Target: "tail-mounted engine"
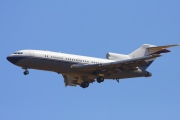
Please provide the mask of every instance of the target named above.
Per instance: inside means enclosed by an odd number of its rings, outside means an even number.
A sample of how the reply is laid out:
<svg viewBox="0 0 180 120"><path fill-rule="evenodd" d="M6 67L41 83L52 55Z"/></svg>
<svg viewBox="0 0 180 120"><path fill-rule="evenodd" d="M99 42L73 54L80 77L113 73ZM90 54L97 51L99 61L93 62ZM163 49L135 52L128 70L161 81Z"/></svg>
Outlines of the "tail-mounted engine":
<svg viewBox="0 0 180 120"><path fill-rule="evenodd" d="M106 55L106 58L110 60L121 60L130 59L130 56L128 55L120 54L116 53L112 53L108 52Z"/></svg>

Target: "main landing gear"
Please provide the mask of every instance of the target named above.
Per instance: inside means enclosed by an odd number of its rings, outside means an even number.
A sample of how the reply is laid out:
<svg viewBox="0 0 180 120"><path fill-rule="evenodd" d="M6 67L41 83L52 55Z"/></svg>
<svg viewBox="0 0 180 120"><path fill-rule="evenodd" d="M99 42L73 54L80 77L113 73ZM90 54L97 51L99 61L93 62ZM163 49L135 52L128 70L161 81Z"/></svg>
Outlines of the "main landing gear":
<svg viewBox="0 0 180 120"><path fill-rule="evenodd" d="M29 73L30 72L26 69L24 72L24 75L28 75Z"/></svg>
<svg viewBox="0 0 180 120"><path fill-rule="evenodd" d="M82 81L82 84L81 82L80 87L85 88L87 88L89 86L89 82L87 81ZM99 83L104 82L104 76L98 76L96 81Z"/></svg>
<svg viewBox="0 0 180 120"><path fill-rule="evenodd" d="M85 82L87 81L83 82L82 82L80 86L83 88L87 88L89 86L89 82Z"/></svg>
<svg viewBox="0 0 180 120"><path fill-rule="evenodd" d="M100 83L104 81L104 77L102 76L98 76L97 78L97 82Z"/></svg>

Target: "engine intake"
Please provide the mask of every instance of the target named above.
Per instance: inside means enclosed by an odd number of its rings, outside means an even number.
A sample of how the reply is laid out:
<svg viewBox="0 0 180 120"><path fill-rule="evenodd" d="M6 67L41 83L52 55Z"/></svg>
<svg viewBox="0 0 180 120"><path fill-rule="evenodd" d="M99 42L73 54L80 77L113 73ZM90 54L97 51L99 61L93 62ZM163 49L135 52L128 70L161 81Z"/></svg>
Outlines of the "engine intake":
<svg viewBox="0 0 180 120"><path fill-rule="evenodd" d="M121 60L130 59L130 56L128 55L121 54L108 52L106 55L106 58L110 60Z"/></svg>

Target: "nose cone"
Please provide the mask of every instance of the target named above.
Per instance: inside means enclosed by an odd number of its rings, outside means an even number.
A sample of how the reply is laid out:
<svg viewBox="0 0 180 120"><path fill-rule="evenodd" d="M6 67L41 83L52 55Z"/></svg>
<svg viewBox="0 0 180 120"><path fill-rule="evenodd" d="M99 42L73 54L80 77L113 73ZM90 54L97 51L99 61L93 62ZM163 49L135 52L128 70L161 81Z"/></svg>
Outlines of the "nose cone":
<svg viewBox="0 0 180 120"><path fill-rule="evenodd" d="M14 64L15 64L20 60L17 58L12 56L8 56L7 59L8 61Z"/></svg>

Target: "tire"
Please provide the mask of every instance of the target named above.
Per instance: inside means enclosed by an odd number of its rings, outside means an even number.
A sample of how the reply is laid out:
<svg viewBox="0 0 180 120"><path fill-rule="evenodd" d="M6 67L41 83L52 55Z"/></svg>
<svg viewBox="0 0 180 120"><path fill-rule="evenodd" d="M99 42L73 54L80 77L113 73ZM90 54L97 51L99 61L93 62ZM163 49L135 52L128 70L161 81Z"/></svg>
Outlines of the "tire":
<svg viewBox="0 0 180 120"><path fill-rule="evenodd" d="M80 86L83 88L87 88L89 86L89 82L82 82Z"/></svg>
<svg viewBox="0 0 180 120"><path fill-rule="evenodd" d="M100 83L104 81L104 77L103 76L99 76L98 78L97 76L97 82Z"/></svg>
<svg viewBox="0 0 180 120"><path fill-rule="evenodd" d="M26 70L25 72L24 70L24 75L30 74L28 73L30 72Z"/></svg>

